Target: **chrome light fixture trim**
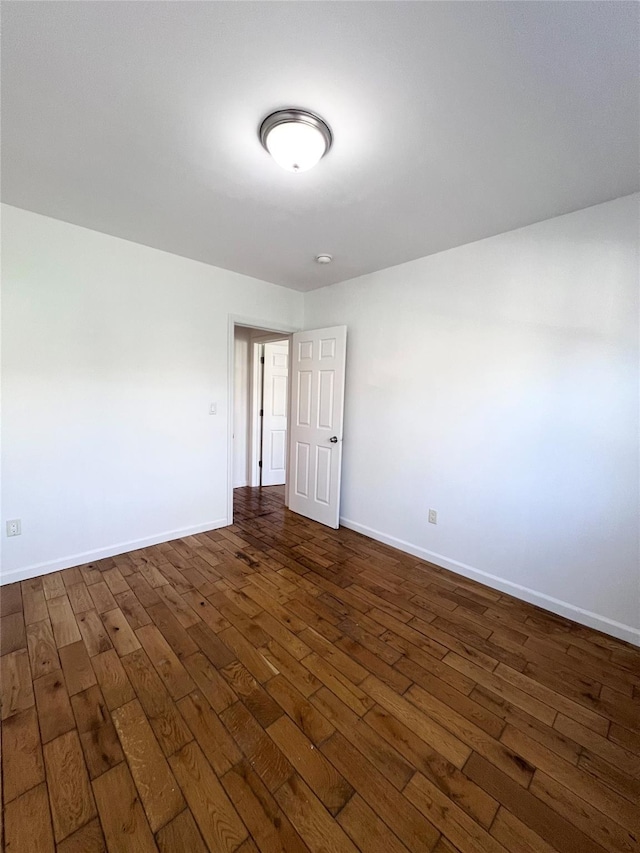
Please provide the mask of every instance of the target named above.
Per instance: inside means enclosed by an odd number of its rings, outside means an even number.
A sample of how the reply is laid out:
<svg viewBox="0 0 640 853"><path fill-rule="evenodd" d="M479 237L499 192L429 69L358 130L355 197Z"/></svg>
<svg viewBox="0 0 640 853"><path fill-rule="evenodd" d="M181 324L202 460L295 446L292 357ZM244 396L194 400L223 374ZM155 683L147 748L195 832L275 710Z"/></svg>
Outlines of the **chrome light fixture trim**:
<svg viewBox="0 0 640 853"><path fill-rule="evenodd" d="M296 108L289 108L276 111L265 117L260 126L259 131L260 140L265 150L269 151L267 144L267 138L270 132L277 126L284 123L299 123L306 124L319 131L323 138L325 143L325 150L323 156L330 150L333 140L333 136L330 128L326 122L318 116L308 111Z"/></svg>

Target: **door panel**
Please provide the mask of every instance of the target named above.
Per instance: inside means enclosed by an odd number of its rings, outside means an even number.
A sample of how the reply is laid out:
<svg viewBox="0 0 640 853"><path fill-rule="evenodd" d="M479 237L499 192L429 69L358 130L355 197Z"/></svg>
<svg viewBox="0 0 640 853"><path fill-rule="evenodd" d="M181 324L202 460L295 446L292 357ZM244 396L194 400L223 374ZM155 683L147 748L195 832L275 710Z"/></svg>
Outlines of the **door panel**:
<svg viewBox="0 0 640 853"><path fill-rule="evenodd" d="M333 428L333 411L334 389L334 371L320 370L319 376L318 428L332 430Z"/></svg>
<svg viewBox="0 0 640 853"><path fill-rule="evenodd" d="M287 419L288 413L288 375L289 341L280 341L264 344L264 376L262 428L263 432L262 455L262 484L266 486L284 484L286 475Z"/></svg>
<svg viewBox="0 0 640 853"><path fill-rule="evenodd" d="M310 446L302 442L296 442L295 452L296 458L294 469L295 473L294 488L294 493L300 497L308 498L309 494L309 466Z"/></svg>
<svg viewBox="0 0 640 853"><path fill-rule="evenodd" d="M292 480L289 493L289 509L334 528L339 527L339 514L346 346L346 326L330 328L297 333L293 336L292 353L292 402L293 422L291 426L291 464Z"/></svg>
<svg viewBox="0 0 640 853"><path fill-rule="evenodd" d="M312 375L311 371L299 371L297 384L298 388L297 404L295 408L297 412L297 426L311 426L311 401Z"/></svg>

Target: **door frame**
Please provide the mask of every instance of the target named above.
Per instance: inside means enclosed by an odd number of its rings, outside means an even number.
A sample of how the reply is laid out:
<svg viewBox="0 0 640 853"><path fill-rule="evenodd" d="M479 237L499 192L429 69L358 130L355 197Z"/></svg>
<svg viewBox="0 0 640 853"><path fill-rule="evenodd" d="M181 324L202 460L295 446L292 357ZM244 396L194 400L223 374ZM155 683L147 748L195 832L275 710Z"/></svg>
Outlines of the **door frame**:
<svg viewBox="0 0 640 853"><path fill-rule="evenodd" d="M264 332L265 337L272 335L290 335L302 329L273 321L228 314L228 361L227 384L227 525L233 525L233 440L234 418L235 364L235 327L240 326L252 328ZM254 444L253 427L253 410L250 419L252 433L250 443L252 449ZM288 477L285 486L285 505L288 505ZM289 451L289 429L287 435L287 460ZM289 419L290 415L291 396L289 392ZM251 346L251 354L253 359L254 345ZM289 371L289 383L291 383L291 371ZM252 367L252 378L255 375Z"/></svg>

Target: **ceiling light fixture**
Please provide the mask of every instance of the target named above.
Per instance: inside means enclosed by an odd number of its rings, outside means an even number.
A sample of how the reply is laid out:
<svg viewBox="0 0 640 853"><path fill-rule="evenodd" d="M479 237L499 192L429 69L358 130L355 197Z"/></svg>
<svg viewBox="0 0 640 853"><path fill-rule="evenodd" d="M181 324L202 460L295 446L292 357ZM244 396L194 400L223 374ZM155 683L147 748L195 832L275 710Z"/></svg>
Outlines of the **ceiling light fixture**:
<svg viewBox="0 0 640 853"><path fill-rule="evenodd" d="M288 171L299 172L305 171L316 165L329 150L332 144L332 134L328 125L319 117L309 112L298 109L286 109L274 112L264 119L259 130L259 136L262 144L280 166Z"/></svg>
<svg viewBox="0 0 640 853"><path fill-rule="evenodd" d="M332 255L328 254L320 254L315 257L315 261L319 264L323 264L322 265L331 263L333 259Z"/></svg>

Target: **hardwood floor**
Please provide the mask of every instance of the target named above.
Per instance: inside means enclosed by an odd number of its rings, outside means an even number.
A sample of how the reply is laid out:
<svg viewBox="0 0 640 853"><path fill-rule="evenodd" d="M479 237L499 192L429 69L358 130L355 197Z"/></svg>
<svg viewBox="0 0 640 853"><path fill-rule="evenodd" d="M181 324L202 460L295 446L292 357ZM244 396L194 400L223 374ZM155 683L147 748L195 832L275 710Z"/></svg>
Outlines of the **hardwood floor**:
<svg viewBox="0 0 640 853"><path fill-rule="evenodd" d="M41 853L255 851L494 853L595 853L640 851L640 650L345 530L333 531L284 511L281 488L236 490L236 525L4 587L1 592L2 775L6 853Z"/></svg>

